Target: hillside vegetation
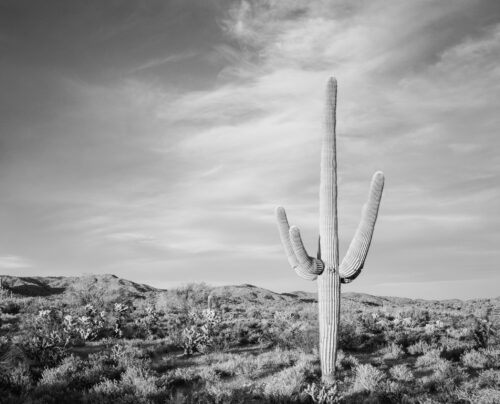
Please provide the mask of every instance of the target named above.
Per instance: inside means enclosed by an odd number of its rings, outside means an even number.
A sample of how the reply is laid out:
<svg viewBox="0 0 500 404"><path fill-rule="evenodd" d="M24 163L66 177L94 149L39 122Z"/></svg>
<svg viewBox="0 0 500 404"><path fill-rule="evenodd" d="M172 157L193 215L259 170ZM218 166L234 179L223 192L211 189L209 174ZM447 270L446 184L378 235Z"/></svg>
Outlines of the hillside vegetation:
<svg viewBox="0 0 500 404"><path fill-rule="evenodd" d="M0 402L9 403L371 403L500 403L500 342L498 336L500 299L432 301L385 297L354 293L343 293L337 385L325 386L320 383L318 349L318 326L316 297L313 293L297 292L280 294L251 285L211 287L203 284L191 284L177 289L161 290L108 275L79 277L1 277L0 304Z"/></svg>

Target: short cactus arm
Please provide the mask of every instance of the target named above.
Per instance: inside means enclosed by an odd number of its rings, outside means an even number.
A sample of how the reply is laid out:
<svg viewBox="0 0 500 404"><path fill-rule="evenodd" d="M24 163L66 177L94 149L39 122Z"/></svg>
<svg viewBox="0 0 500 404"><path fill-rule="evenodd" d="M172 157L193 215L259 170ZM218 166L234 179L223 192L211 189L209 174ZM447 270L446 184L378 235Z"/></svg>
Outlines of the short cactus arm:
<svg viewBox="0 0 500 404"><path fill-rule="evenodd" d="M315 280L318 275L322 273L324 268L323 263L321 260L308 256L301 239L299 229L294 226L290 228L285 211L283 207L277 207L276 210L277 221L281 240L290 265L294 269L298 275L307 280Z"/></svg>
<svg viewBox="0 0 500 404"><path fill-rule="evenodd" d="M377 217L384 184L384 175L381 171L375 173L372 179L369 195L367 203L363 206L360 224L357 229L355 235L341 264L339 272L343 282L348 282L357 277L363 267L370 245L372 238Z"/></svg>

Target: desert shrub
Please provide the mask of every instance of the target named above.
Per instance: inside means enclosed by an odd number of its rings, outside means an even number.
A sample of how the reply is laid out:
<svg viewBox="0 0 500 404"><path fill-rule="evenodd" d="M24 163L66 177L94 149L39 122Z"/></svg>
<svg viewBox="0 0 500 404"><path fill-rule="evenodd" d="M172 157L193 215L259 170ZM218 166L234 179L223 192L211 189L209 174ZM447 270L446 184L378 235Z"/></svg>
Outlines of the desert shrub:
<svg viewBox="0 0 500 404"><path fill-rule="evenodd" d="M384 335L374 319L369 313L356 316L351 316L347 318L341 317L339 327L339 345L345 350L370 350L384 343Z"/></svg>
<svg viewBox="0 0 500 404"><path fill-rule="evenodd" d="M20 338L23 349L30 359L48 366L54 366L63 358L67 355L67 348L71 341L72 335L70 331L64 327L63 320L63 314L58 310L40 310L37 316L26 319L22 326L22 333Z"/></svg>
<svg viewBox="0 0 500 404"><path fill-rule="evenodd" d="M105 335L106 325L106 311L98 311L92 304L87 304L84 308L83 315L75 315L69 314L64 316L63 321L63 326L66 332L70 335L73 340L78 340L85 341L94 340Z"/></svg>
<svg viewBox="0 0 500 404"><path fill-rule="evenodd" d="M487 387L500 387L500 370L488 369L480 372L477 379L477 386L482 388Z"/></svg>
<svg viewBox="0 0 500 404"><path fill-rule="evenodd" d="M477 392L473 397L473 401L470 401L479 404L496 404L500 403L500 391L499 389L485 388L487 389L482 389Z"/></svg>
<svg viewBox="0 0 500 404"><path fill-rule="evenodd" d="M40 380L38 385L67 385L71 383L73 376L78 374L84 366L82 360L72 356L70 356L65 358L57 367L50 368L46 368L43 372Z"/></svg>
<svg viewBox="0 0 500 404"><path fill-rule="evenodd" d="M104 380L119 380L121 375L125 369L122 365L111 359L109 355L102 353L90 354L86 361L74 356L70 356L64 359L59 366L52 368L46 368L43 372L40 380L33 394L43 402L47 401L49 397L53 396L55 391L62 392L54 402L66 402L66 398L64 394L71 394L67 400L71 401L74 394L81 396L81 392L90 389L97 384Z"/></svg>
<svg viewBox="0 0 500 404"><path fill-rule="evenodd" d="M431 366L440 361L441 359L440 355L441 351L437 349L432 349L428 351L422 356L418 357L415 363L416 368L417 367L426 367Z"/></svg>
<svg viewBox="0 0 500 404"><path fill-rule="evenodd" d="M205 386L206 391L211 400L216 403L237 402L244 402L241 400L237 401L237 394L234 389L225 385L219 381L216 381L211 383L207 383Z"/></svg>
<svg viewBox="0 0 500 404"><path fill-rule="evenodd" d="M20 304L12 300L8 300L1 302L0 309L1 312L5 314L10 314L14 315L19 313L21 309L21 308Z"/></svg>
<svg viewBox="0 0 500 404"><path fill-rule="evenodd" d="M257 321L253 319L234 319L231 325L227 325L228 321L222 324L221 325L221 338L227 346L232 345L265 344L273 343L275 339L274 329L271 329L270 321L266 320Z"/></svg>
<svg viewBox="0 0 500 404"><path fill-rule="evenodd" d="M191 283L177 288L171 296L169 296L170 305L180 311L186 314L193 310L197 310L202 307L206 307L208 299L212 292L212 288L204 283Z"/></svg>
<svg viewBox="0 0 500 404"><path fill-rule="evenodd" d="M463 381L465 377L463 370L458 367L453 365L453 363L441 358L434 363L429 367L434 371L430 376L425 376L418 380L419 385L426 391L436 395L446 402L456 402L451 396L455 395L457 389Z"/></svg>
<svg viewBox="0 0 500 404"><path fill-rule="evenodd" d="M304 393L308 395L314 403L323 404L329 404L340 403L343 397L339 394L337 385L335 383L333 386L321 385L317 385L316 383L308 384L304 390Z"/></svg>
<svg viewBox="0 0 500 404"><path fill-rule="evenodd" d="M21 393L31 388L33 383L33 378L29 368L26 363L21 363L11 366L0 366L0 395L2 392L3 388L17 393Z"/></svg>
<svg viewBox="0 0 500 404"><path fill-rule="evenodd" d="M285 369L277 373L265 384L263 393L265 397L273 399L282 400L284 399L292 401L299 396L308 378L310 378L314 372L313 367L311 362L306 360L300 360L293 366Z"/></svg>
<svg viewBox="0 0 500 404"><path fill-rule="evenodd" d="M118 367L123 368L127 368L131 366L145 366L148 361L146 357L146 352L138 348L131 345L117 344L111 348L110 358L115 362Z"/></svg>
<svg viewBox="0 0 500 404"><path fill-rule="evenodd" d="M467 352L462 355L461 360L462 364L467 367L477 369L483 369L487 367L490 363L490 359L487 355L482 352L476 350L472 350Z"/></svg>
<svg viewBox="0 0 500 404"><path fill-rule="evenodd" d="M500 367L500 348L494 348L488 347L490 348L483 349L482 352L488 357L490 362L490 366L495 367Z"/></svg>
<svg viewBox="0 0 500 404"><path fill-rule="evenodd" d="M276 311L266 330L262 330L262 335L258 342L265 343L272 343L282 348L289 349L294 349L298 348L310 353L318 348L319 334L318 326L312 325L298 319L299 315L296 313L290 312ZM268 323L264 320L263 324Z"/></svg>
<svg viewBox="0 0 500 404"><path fill-rule="evenodd" d="M156 309L154 305L148 305L145 309L145 316L136 320L136 324L141 332L142 335L149 339L153 339L155 335L159 333L159 329L158 325L160 317L160 313Z"/></svg>
<svg viewBox="0 0 500 404"><path fill-rule="evenodd" d="M390 371L391 377L398 381L403 382L409 382L414 380L414 376L412 372L408 367L406 364L402 364L394 366L390 369Z"/></svg>
<svg viewBox="0 0 500 404"><path fill-rule="evenodd" d="M183 338L183 347L185 355L191 355L196 352L205 353L209 351L216 343L219 330L222 320L221 315L215 310L209 309L205 309L200 312L194 311L190 313L192 321L194 324L185 328L182 334Z"/></svg>
<svg viewBox="0 0 500 404"><path fill-rule="evenodd" d="M430 321L431 317L429 311L424 309L417 308L413 308L407 313L407 317L409 317L415 324L420 326L424 326Z"/></svg>
<svg viewBox="0 0 500 404"><path fill-rule="evenodd" d="M400 358L404 355L404 352L402 348L398 345L394 343L392 343L382 350L382 355L383 359L387 359L392 360Z"/></svg>
<svg viewBox="0 0 500 404"><path fill-rule="evenodd" d="M191 355L197 352L204 352L207 347L207 339L206 334L202 330L197 327L193 325L184 329L182 335L183 339L183 343L182 343L185 355Z"/></svg>
<svg viewBox="0 0 500 404"><path fill-rule="evenodd" d="M467 351L473 348L474 344L470 342L462 340L457 340L453 338L447 337L442 337L440 343L443 349L442 356L447 359L458 361L462 355Z"/></svg>
<svg viewBox="0 0 500 404"><path fill-rule="evenodd" d="M361 340L358 336L357 331L357 327L355 321L351 319L345 319L341 316L339 327L339 335L338 333L339 344L343 349L348 350L353 350L359 347Z"/></svg>
<svg viewBox="0 0 500 404"><path fill-rule="evenodd" d="M97 352L89 355L86 361L86 366L82 372L82 379L89 385L93 385L104 378L111 379L117 379L125 366L124 361L120 362L112 358L111 352Z"/></svg>
<svg viewBox="0 0 500 404"><path fill-rule="evenodd" d="M434 375L440 379L448 378L452 378L456 376L457 374L458 373L454 371L458 369L457 368L453 366L453 363L445 359L441 358L440 359L435 361L431 366L434 371Z"/></svg>
<svg viewBox="0 0 500 404"><path fill-rule="evenodd" d="M121 382L123 386L129 387L139 396L143 397L147 397L157 395L160 391L156 385L156 378L149 372L145 369L141 367L137 366L129 366L122 375Z"/></svg>
<svg viewBox="0 0 500 404"><path fill-rule="evenodd" d="M297 332L293 332L289 334L284 334L289 348L292 349L299 349L307 353L313 353L319 349L319 328L316 326L308 326L307 323L303 323L303 324L299 326ZM287 346L284 343L283 346Z"/></svg>
<svg viewBox="0 0 500 404"><path fill-rule="evenodd" d="M106 379L101 382L92 388L90 392L97 395L107 396L120 395L122 391L119 381Z"/></svg>
<svg viewBox="0 0 500 404"><path fill-rule="evenodd" d="M353 356L345 353L343 350L339 350L337 353L336 367L340 369L350 369L354 368L359 365L359 361Z"/></svg>
<svg viewBox="0 0 500 404"><path fill-rule="evenodd" d="M496 339L496 329L492 323L486 320L478 321L472 331L474 338L479 347L485 348L489 346L491 341Z"/></svg>
<svg viewBox="0 0 500 404"><path fill-rule="evenodd" d="M435 348L435 346L428 343L424 341L421 340L408 347L407 350L410 355L421 355L426 353Z"/></svg>
<svg viewBox="0 0 500 404"><path fill-rule="evenodd" d="M464 339L470 334L470 330L469 329L464 327L460 328L457 328L451 327L446 330L447 335L451 338L453 338L457 340Z"/></svg>
<svg viewBox="0 0 500 404"><path fill-rule="evenodd" d="M373 366L368 364L358 365L355 370L355 378L353 386L353 391L365 391L374 392L380 389L382 385L385 378L385 374L381 371Z"/></svg>
<svg viewBox="0 0 500 404"><path fill-rule="evenodd" d="M421 339L422 335L419 333L414 331L410 331L398 329L394 330L387 330L385 333L385 339L388 343L392 343L401 346L402 348L406 348L417 342L423 340Z"/></svg>
<svg viewBox="0 0 500 404"><path fill-rule="evenodd" d="M107 379L102 381L90 389L89 394L89 398L91 402L116 402L121 403L126 402L135 403L145 403L165 393L165 388L157 385L157 378L144 368L139 366L129 366L122 375L120 380L111 380Z"/></svg>
<svg viewBox="0 0 500 404"><path fill-rule="evenodd" d="M67 314L62 310L53 308L40 310L36 315L25 315L21 324L21 332L20 339L21 343L31 359L49 366L55 366L61 359L67 355L67 348L79 344L83 341L95 339L104 335L106 326L105 323L105 312L98 312L92 305L87 305L84 309L83 315Z"/></svg>
<svg viewBox="0 0 500 404"><path fill-rule="evenodd" d="M486 320L481 320L471 316L464 320L463 324L468 331L467 339L474 342L476 348L484 348L488 347L491 343L495 341L496 337L496 330L494 325L490 321Z"/></svg>
<svg viewBox="0 0 500 404"><path fill-rule="evenodd" d="M115 337L120 338L124 337L124 329L129 319L130 308L128 305L121 303L115 303L113 307L113 312L115 317L114 320L113 332Z"/></svg>

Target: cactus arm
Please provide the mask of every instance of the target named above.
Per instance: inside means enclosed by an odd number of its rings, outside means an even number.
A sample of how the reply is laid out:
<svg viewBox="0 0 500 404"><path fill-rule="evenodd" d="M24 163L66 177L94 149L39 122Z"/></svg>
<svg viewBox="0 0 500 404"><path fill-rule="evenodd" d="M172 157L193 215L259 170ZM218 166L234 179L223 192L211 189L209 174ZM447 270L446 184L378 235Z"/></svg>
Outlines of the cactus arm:
<svg viewBox="0 0 500 404"><path fill-rule="evenodd" d="M291 267L295 269L298 265L298 262L294 252L291 244L289 232L290 228L289 223L287 219L286 212L284 208L279 205L276 209L276 216L280 237L289 263Z"/></svg>
<svg viewBox="0 0 500 404"><path fill-rule="evenodd" d="M296 226L292 226L289 231L290 235L290 238L293 250L301 268L305 270L309 274L314 274L315 278L323 272L324 266L323 262L319 259L311 257L308 255L302 242L300 234L300 230Z"/></svg>
<svg viewBox="0 0 500 404"><path fill-rule="evenodd" d="M353 238L346 254L340 266L340 275L344 284L352 281L360 272L364 265L368 252L372 238L378 213L381 198L384 185L384 177L383 173L379 171L374 174L371 183L368 200L363 207L360 223Z"/></svg>
<svg viewBox="0 0 500 404"><path fill-rule="evenodd" d="M289 264L299 276L307 280L315 280L319 274L323 271L323 264L321 260L310 257L307 254L300 238L300 234L299 232L297 241L294 228L290 229L285 210L283 207L276 207L276 214L280 236Z"/></svg>

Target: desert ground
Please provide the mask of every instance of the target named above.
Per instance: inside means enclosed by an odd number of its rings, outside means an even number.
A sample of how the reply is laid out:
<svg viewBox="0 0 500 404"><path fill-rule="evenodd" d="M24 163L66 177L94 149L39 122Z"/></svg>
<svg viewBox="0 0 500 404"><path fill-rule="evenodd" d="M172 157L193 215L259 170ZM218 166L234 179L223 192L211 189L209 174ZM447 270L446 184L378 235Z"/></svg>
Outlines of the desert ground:
<svg viewBox="0 0 500 404"><path fill-rule="evenodd" d="M500 323L500 299L430 301L352 293L342 294L340 342L336 384L326 386L321 383L318 350L318 328L316 295L303 292L277 293L251 285L211 287L205 284L189 284L173 290L161 290L108 275L78 277L1 277L0 324L0 402L5 403L433 403L500 403L500 347L497 329Z"/></svg>

